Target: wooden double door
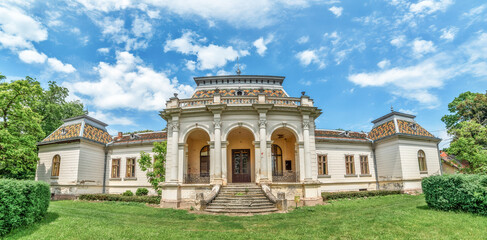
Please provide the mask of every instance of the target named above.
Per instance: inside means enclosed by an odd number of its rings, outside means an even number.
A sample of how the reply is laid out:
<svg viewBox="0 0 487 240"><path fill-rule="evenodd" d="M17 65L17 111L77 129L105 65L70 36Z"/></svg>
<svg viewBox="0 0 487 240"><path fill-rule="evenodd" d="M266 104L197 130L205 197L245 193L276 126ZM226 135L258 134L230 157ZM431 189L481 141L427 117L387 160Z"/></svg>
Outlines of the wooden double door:
<svg viewBox="0 0 487 240"><path fill-rule="evenodd" d="M232 182L237 183L247 182L251 182L251 168L250 149L232 149Z"/></svg>

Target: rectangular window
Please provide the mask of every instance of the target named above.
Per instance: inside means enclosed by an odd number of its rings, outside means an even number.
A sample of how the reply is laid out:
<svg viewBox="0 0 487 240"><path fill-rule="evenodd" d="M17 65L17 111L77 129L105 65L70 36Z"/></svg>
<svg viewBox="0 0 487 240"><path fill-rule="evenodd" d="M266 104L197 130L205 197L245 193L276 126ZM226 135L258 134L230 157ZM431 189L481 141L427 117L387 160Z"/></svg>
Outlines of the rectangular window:
<svg viewBox="0 0 487 240"><path fill-rule="evenodd" d="M361 174L370 174L369 169L368 156L360 156L360 160Z"/></svg>
<svg viewBox="0 0 487 240"><path fill-rule="evenodd" d="M126 177L129 178L135 177L135 158L127 158L126 171Z"/></svg>
<svg viewBox="0 0 487 240"><path fill-rule="evenodd" d="M317 156L318 160L318 175L328 175L327 159L327 155L319 155Z"/></svg>
<svg viewBox="0 0 487 240"><path fill-rule="evenodd" d="M111 178L120 178L120 159L112 159L112 169Z"/></svg>
<svg viewBox="0 0 487 240"><path fill-rule="evenodd" d="M345 156L346 170L346 174L349 175L353 175L355 174L354 161L354 156L352 155L347 155Z"/></svg>

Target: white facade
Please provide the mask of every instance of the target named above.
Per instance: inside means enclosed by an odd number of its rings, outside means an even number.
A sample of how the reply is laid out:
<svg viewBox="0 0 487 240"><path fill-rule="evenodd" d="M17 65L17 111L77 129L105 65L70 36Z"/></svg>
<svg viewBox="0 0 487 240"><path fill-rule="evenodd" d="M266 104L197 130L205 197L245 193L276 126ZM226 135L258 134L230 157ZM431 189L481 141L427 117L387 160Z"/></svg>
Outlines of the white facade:
<svg viewBox="0 0 487 240"><path fill-rule="evenodd" d="M414 121L414 116L394 111L374 121L374 126L369 134L356 132L316 129L313 121L321 115L321 110L314 106L313 100L304 94L299 98L289 97L282 87L284 77L266 76L235 76L206 77L196 78L197 87L191 99L179 99L176 95L168 101L161 115L167 122L167 132L145 133L133 135L120 135L106 142L96 139L89 142L81 133L79 138L48 137L40 145L37 179L49 182L54 186L72 184L71 190L59 191L59 193L79 194L88 183L92 185L93 192L120 193L142 187L151 189L144 172L136 165L135 177L126 177L127 159L140 158L140 151L150 152L154 141L167 141L166 182L162 184L162 207L184 208L194 205L198 194L209 195L213 186L233 184L243 182L269 186L273 194L285 191L287 200L299 196L304 205L312 205L321 202L321 191L350 191L383 189L420 190L422 177L441 173L437 144L439 140L425 130ZM50 176L53 158L58 153L61 157L61 164L58 178ZM424 152L427 170L420 172L418 151ZM113 178L113 159L119 159L120 177ZM62 127L76 129L78 119L67 121ZM91 118L80 117L88 124L97 121ZM326 157L326 167L322 162L317 160L321 155ZM98 128L107 126L98 121ZM328 174L320 172L325 167ZM59 135L56 131L53 136Z"/></svg>

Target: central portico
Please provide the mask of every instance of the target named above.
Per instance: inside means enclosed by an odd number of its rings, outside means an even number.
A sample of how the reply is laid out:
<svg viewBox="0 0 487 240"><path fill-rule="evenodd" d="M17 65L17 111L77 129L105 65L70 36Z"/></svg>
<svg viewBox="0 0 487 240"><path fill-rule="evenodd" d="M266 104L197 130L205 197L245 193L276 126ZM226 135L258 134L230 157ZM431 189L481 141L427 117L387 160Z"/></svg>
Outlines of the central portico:
<svg viewBox="0 0 487 240"><path fill-rule="evenodd" d="M321 114L321 110L313 106L313 101L303 93L300 98L289 97L282 86L285 77L272 76L232 75L232 76L198 77L194 79L197 86L192 97L188 99L179 99L176 95L167 102L166 109L160 113L167 122L168 144L166 170L166 181L163 185L163 205L177 207L186 202L194 202L198 193L209 194L215 185L225 186L229 183L250 183L263 184L271 186L284 184L298 186L302 190L304 199L316 199L320 197L316 186L317 182L315 149L314 132L314 120Z"/></svg>

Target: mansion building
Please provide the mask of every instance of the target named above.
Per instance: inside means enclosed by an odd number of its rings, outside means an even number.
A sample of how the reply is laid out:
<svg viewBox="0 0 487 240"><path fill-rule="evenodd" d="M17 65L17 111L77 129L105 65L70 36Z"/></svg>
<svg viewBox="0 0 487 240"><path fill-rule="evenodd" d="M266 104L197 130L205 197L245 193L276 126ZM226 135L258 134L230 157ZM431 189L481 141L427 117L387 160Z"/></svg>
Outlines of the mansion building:
<svg viewBox="0 0 487 240"><path fill-rule="evenodd" d="M414 115L393 111L372 121L373 126L369 133L337 130L316 129L315 120L323 113L303 91L301 97L290 97L283 88L284 77L253 75L194 77L197 86L191 98L181 100L176 94L168 100L160 115L168 123L165 131L110 136L106 129L107 124L85 115L64 120L64 124L39 143L39 162L35 179L50 183L52 193L60 195L77 195L85 193L119 193L144 187L150 189L152 194L156 194L147 180L146 174L137 166L141 151L151 153L154 142L167 141L166 168L165 182L161 183L162 193L161 207L188 208L202 199L211 199L222 188L242 184L262 187L268 197L280 195L291 201L297 196L303 205L313 205L322 202L321 192L396 189L406 191L421 190L421 179L426 176L442 174L438 146L440 140L416 123Z"/></svg>

